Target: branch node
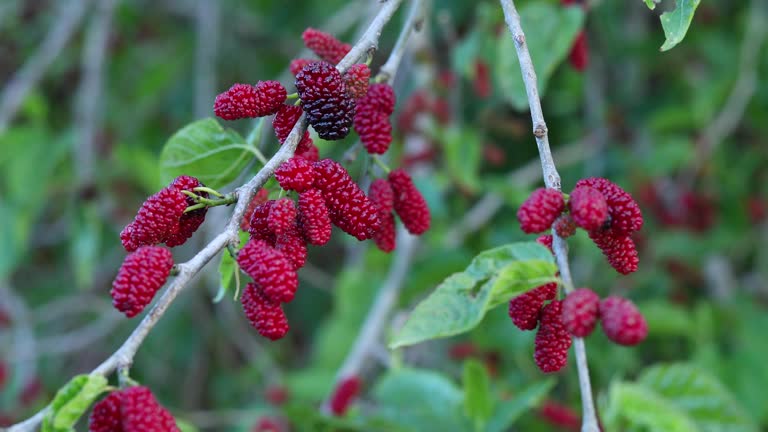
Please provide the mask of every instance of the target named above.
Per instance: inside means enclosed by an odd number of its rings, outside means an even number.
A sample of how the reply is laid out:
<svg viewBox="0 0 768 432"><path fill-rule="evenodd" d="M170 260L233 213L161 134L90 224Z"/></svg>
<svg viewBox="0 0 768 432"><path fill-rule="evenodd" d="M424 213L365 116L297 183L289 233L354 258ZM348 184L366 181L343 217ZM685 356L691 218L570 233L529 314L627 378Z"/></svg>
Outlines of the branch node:
<svg viewBox="0 0 768 432"><path fill-rule="evenodd" d="M517 34L514 36L514 40L516 44L520 47L523 47L525 44L525 35L523 34Z"/></svg>
<svg viewBox="0 0 768 432"><path fill-rule="evenodd" d="M535 137L540 139L546 136L547 136L548 131L547 127L545 123L537 123L534 128L533 133Z"/></svg>

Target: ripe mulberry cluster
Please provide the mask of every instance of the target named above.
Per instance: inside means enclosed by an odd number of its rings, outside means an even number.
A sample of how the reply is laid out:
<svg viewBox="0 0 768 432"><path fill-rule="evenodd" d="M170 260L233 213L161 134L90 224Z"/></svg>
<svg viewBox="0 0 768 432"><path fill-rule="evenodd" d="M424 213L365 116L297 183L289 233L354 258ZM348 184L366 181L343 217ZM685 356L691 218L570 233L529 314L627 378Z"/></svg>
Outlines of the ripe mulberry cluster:
<svg viewBox="0 0 768 432"><path fill-rule="evenodd" d="M172 183L147 199L140 208L134 220L124 228L120 234L121 241L125 249L129 252L135 251L138 247L163 243L171 247L183 244L199 227L205 221L206 209L199 209L185 214L186 207L194 204L193 200L181 192L190 191L197 187L203 186L198 179L188 176L179 176ZM199 196L207 198L207 194L195 192Z"/></svg>
<svg viewBox="0 0 768 432"><path fill-rule="evenodd" d="M643 218L639 206L630 194L617 185L604 178L587 178L577 182L566 203L561 193L552 189L536 189L519 208L517 215L522 230L527 233L537 233L553 228L562 238L572 235L576 226L587 231L590 237L606 257L609 264L621 274L628 274L637 270L639 261L636 246L630 235L642 228Z"/></svg>
<svg viewBox="0 0 768 432"><path fill-rule="evenodd" d="M522 330L534 330L538 324L542 307L545 301L550 300L554 300L557 294L557 283L550 283L538 287L512 298L509 303L508 313L515 326Z"/></svg>
<svg viewBox="0 0 768 432"><path fill-rule="evenodd" d="M292 105L282 105L273 119L273 128L278 139L281 144L285 142L291 131L300 117L302 112L301 107ZM298 144L295 152L295 156L304 158L314 162L318 159L318 150L311 138L308 131L305 131L301 140Z"/></svg>
<svg viewBox="0 0 768 432"><path fill-rule="evenodd" d="M544 306L541 312L540 326L535 338L535 343L534 358L537 365L544 373L549 373L556 372L563 368L567 363L568 351L572 342L571 336L566 329L562 319L562 301L555 300Z"/></svg>
<svg viewBox="0 0 768 432"><path fill-rule="evenodd" d="M293 266L288 257L263 240L251 239L240 251L237 257L238 266L254 280L267 298L274 302L286 303L293 300L298 286L298 278Z"/></svg>
<svg viewBox="0 0 768 432"><path fill-rule="evenodd" d="M347 136L354 117L355 109L355 101L348 93L343 77L333 64L323 61L307 64L296 76L296 87L302 103L302 107L307 116L309 122L321 138L328 140L338 140Z"/></svg>
<svg viewBox="0 0 768 432"><path fill-rule="evenodd" d="M243 292L241 299L242 306L246 316L259 333L261 335L272 340L276 340L280 339L286 335L289 329L289 325L285 314L280 303L272 300L264 294L263 289L255 283L249 283Z"/></svg>
<svg viewBox="0 0 768 432"><path fill-rule="evenodd" d="M276 81L260 81L254 86L247 84L235 84L228 90L218 95L214 103L214 113L219 117L225 120L235 120L245 118L262 117L275 114L285 101L287 92L283 85Z"/></svg>
<svg viewBox="0 0 768 432"><path fill-rule="evenodd" d="M135 386L124 390L114 391L94 406L89 421L89 432L178 432L179 430L173 417L165 408L161 406L152 393L147 387Z"/></svg>
<svg viewBox="0 0 768 432"><path fill-rule="evenodd" d="M394 112L395 98L394 92L388 84L381 83L371 85L368 89L367 94L358 100L354 121L354 127L367 151L371 154L383 154L387 151L392 140L392 128L390 122L390 115Z"/></svg>
<svg viewBox="0 0 768 432"><path fill-rule="evenodd" d="M408 231L412 234L417 235L421 235L429 229L431 222L431 216L429 208L422 194L415 186L410 175L402 169L397 169L389 172L388 179L394 193L394 209Z"/></svg>
<svg viewBox="0 0 768 432"><path fill-rule="evenodd" d="M122 264L112 285L111 294L113 301L113 306L119 311L124 313L126 317L131 318L140 313L152 300L157 292L166 282L173 264L173 259L170 251L166 248L154 246L143 246L127 256Z"/></svg>

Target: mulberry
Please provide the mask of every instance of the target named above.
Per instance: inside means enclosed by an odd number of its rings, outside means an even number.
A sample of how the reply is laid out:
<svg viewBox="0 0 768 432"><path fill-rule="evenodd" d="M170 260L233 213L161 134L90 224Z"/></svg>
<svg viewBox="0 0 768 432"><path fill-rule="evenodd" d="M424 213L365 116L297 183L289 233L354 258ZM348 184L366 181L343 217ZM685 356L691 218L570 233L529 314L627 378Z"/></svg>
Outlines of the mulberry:
<svg viewBox="0 0 768 432"><path fill-rule="evenodd" d="M251 226L250 221L253 214L256 208L268 200L269 191L265 189L259 189L251 200L244 214L243 218L241 222L241 230L249 232L251 231Z"/></svg>
<svg viewBox="0 0 768 432"><path fill-rule="evenodd" d="M314 179L314 171L311 162L301 157L293 157L281 165L275 172L275 176L281 187L286 190L293 190L298 192L302 192L312 187Z"/></svg>
<svg viewBox="0 0 768 432"><path fill-rule="evenodd" d="M508 313L515 326L522 330L532 330L536 328L543 303L547 300L553 300L557 294L557 283L549 283L530 290L511 299L509 303Z"/></svg>
<svg viewBox="0 0 768 432"><path fill-rule="evenodd" d="M344 79L347 89L348 94L354 99L359 99L367 94L371 72L369 67L365 64L353 64L344 75Z"/></svg>
<svg viewBox="0 0 768 432"><path fill-rule="evenodd" d="M396 248L396 231L395 218L393 212L382 213L380 213L379 217L381 221L381 225L378 231L374 234L373 239L378 248L382 251L388 253L392 251Z"/></svg>
<svg viewBox="0 0 768 432"><path fill-rule="evenodd" d="M341 61L351 49L351 45L343 43L330 34L311 28L307 28L302 35L305 46L311 50L322 59L335 65Z"/></svg>
<svg viewBox="0 0 768 432"><path fill-rule="evenodd" d="M592 231L602 228L606 223L608 216L608 206L602 193L596 189L588 186L578 186L571 192L568 204L571 216L576 225L588 231Z"/></svg>
<svg viewBox="0 0 768 432"><path fill-rule="evenodd" d="M310 189L300 194L298 202L299 212L298 218L300 230L308 243L315 245L325 245L330 239L332 231L330 216L321 191L317 189Z"/></svg>
<svg viewBox="0 0 768 432"><path fill-rule="evenodd" d="M368 195L371 201L373 201L378 207L381 212L387 213L393 211L394 207L394 192L388 181L384 179L375 179L370 186Z"/></svg>
<svg viewBox="0 0 768 432"><path fill-rule="evenodd" d="M293 265L293 269L297 270L305 265L307 254L307 249L306 242L302 236L297 226L294 224L289 230L282 234L277 236L275 245L275 249L281 252Z"/></svg>
<svg viewBox="0 0 768 432"><path fill-rule="evenodd" d="M490 73L488 64L481 60L477 60L474 65L475 73L473 83L473 88L475 93L479 98L486 99L491 95L492 90Z"/></svg>
<svg viewBox="0 0 768 432"><path fill-rule="evenodd" d="M591 187L602 193L606 201L610 218L610 230L615 234L628 234L640 230L643 224L643 219L641 211L638 205L631 195L614 183L604 178L588 178L580 180L576 183L576 187L585 186Z"/></svg>
<svg viewBox="0 0 768 432"><path fill-rule="evenodd" d="M115 308L130 318L140 313L152 300L158 290L164 285L173 265L172 253L167 249L155 246L143 246L127 256L122 264L112 285L111 294Z"/></svg>
<svg viewBox="0 0 768 432"><path fill-rule="evenodd" d="M302 102L302 107L306 114L309 122L321 138L328 140L338 140L344 138L348 133L354 117L355 109L355 101L347 93L346 85L339 71L331 64L327 62L317 62L307 65L296 77L296 86Z"/></svg>
<svg viewBox="0 0 768 432"><path fill-rule="evenodd" d="M330 403L331 412L337 416L343 416L348 409L351 403L360 391L361 382L359 377L355 376L351 376L345 378L339 382L331 398Z"/></svg>
<svg viewBox="0 0 768 432"><path fill-rule="evenodd" d="M646 337L648 332L647 322L635 305L630 300L620 297L612 296L604 299L600 304L599 309L602 321L602 327L607 337L612 341L618 344L628 346L636 345L643 341Z"/></svg>
<svg viewBox="0 0 768 432"><path fill-rule="evenodd" d="M382 112L387 115L391 115L394 111L396 99L394 91L390 85L383 83L378 83L370 86L364 98L357 102L376 111Z"/></svg>
<svg viewBox="0 0 768 432"><path fill-rule="evenodd" d="M559 428L556 430L576 432L580 432L582 423L579 414L571 408L569 407L550 400L543 403L539 409L539 416L548 423Z"/></svg>
<svg viewBox="0 0 768 432"><path fill-rule="evenodd" d="M299 151L298 150L295 152L295 156L303 158L311 162L315 162L319 160L319 149L314 143L310 142L306 149Z"/></svg>
<svg viewBox="0 0 768 432"><path fill-rule="evenodd" d="M301 115L302 111L301 106L290 105L282 105L273 119L273 129L280 143L284 143ZM305 131L303 136L296 148L295 154L298 156L309 151L313 148L316 149L308 131Z"/></svg>
<svg viewBox="0 0 768 432"><path fill-rule="evenodd" d="M268 115L275 114L285 101L287 92L283 85L276 81L259 81L256 86L245 84L235 84L228 90L218 95L215 100L214 111L217 116L225 120L235 120L245 118L263 117Z"/></svg>
<svg viewBox="0 0 768 432"><path fill-rule="evenodd" d="M330 216L331 221L344 231L360 240L372 238L379 228L381 224L376 207L352 179L346 169L338 163L330 159L324 159L314 164L316 176L314 186L322 191L323 197Z"/></svg>
<svg viewBox="0 0 768 432"><path fill-rule="evenodd" d="M589 236L602 252L611 266L618 272L625 275L635 272L638 268L639 259L636 247L634 241L627 235L616 234L609 230L604 232L594 231L590 232Z"/></svg>
<svg viewBox="0 0 768 432"><path fill-rule="evenodd" d="M269 211L269 214L267 218L267 225L271 232L278 236L288 232L295 224L296 218L296 208L294 202L289 198L281 198L281 199L274 201Z"/></svg>
<svg viewBox="0 0 768 432"><path fill-rule="evenodd" d="M265 241L271 245L274 245L275 241L275 235L268 225L268 219L272 206L275 202L275 200L269 200L257 206L253 211L251 216L249 225L250 227L249 232L252 238Z"/></svg>
<svg viewBox="0 0 768 432"><path fill-rule="evenodd" d="M431 218L430 212L425 199L413 183L412 179L408 173L401 169L397 169L389 172L388 179L395 194L394 205L394 209L409 232L416 235L422 234L428 230L430 226Z"/></svg>
<svg viewBox="0 0 768 432"><path fill-rule="evenodd" d="M536 240L537 243L541 244L546 247L553 253L553 239L552 235L547 234L549 235L543 235L538 237Z"/></svg>
<svg viewBox="0 0 768 432"><path fill-rule="evenodd" d="M274 248L264 241L252 239L242 248L238 255L237 260L239 267L253 278L256 284L260 286L266 296L274 302L289 302L293 300L298 284L298 278L292 264L284 254Z"/></svg>
<svg viewBox="0 0 768 432"><path fill-rule="evenodd" d="M289 65L289 69L291 73L294 77L306 66L311 63L318 60L305 59L301 58L299 59L295 59L291 61Z"/></svg>
<svg viewBox="0 0 768 432"><path fill-rule="evenodd" d="M569 63L577 72L583 72L587 68L589 61L589 53L586 33L582 30L577 35L571 48L569 55Z"/></svg>
<svg viewBox="0 0 768 432"><path fill-rule="evenodd" d="M599 317L599 311L600 299L598 295L588 288L580 288L567 295L563 302L562 320L566 328L571 335L578 337L586 337L593 331Z"/></svg>
<svg viewBox="0 0 768 432"><path fill-rule="evenodd" d="M195 233L205 220L207 208L202 208L187 213L183 213L179 220L179 228L177 232L169 236L164 242L167 246L172 247L181 245ZM171 183L171 187L173 187L180 191L193 191L194 188L204 186L197 178L183 175L178 177ZM194 200L190 197L186 197L188 207L195 204ZM198 195L204 198L208 198L208 193L202 192L194 192Z"/></svg>
<svg viewBox="0 0 768 432"><path fill-rule="evenodd" d="M565 207L565 203L561 192L554 189L539 188L532 193L521 206L518 210L517 217L522 229L525 233L537 233L545 231L551 228L555 220L563 211Z"/></svg>
<svg viewBox="0 0 768 432"><path fill-rule="evenodd" d="M152 393L147 387L138 386L119 391L114 391L94 406L89 421L89 432L178 432L179 430L171 414L161 406Z"/></svg>
<svg viewBox="0 0 768 432"><path fill-rule="evenodd" d="M542 309L541 316L541 324L535 338L535 349L534 356L537 366L545 373L557 372L567 364L568 353L572 340L562 321L562 301L556 300L548 304Z"/></svg>
<svg viewBox="0 0 768 432"><path fill-rule="evenodd" d="M257 284L253 283L249 283L246 287L241 298L241 302L245 314L253 326L261 335L274 341L280 339L286 335L289 329L289 325L285 314L280 303L272 300L263 292Z"/></svg>
<svg viewBox="0 0 768 432"><path fill-rule="evenodd" d="M358 101L354 121L354 127L367 151L371 154L382 154L386 152L392 140L392 129L389 118L394 109L395 97L392 88L386 84L373 84L368 90L367 94Z"/></svg>
<svg viewBox="0 0 768 432"><path fill-rule="evenodd" d="M572 217L567 214L563 214L557 218L553 224L554 229L558 236L562 238L566 238L571 236L575 234L576 227L577 227Z"/></svg>
<svg viewBox="0 0 768 432"><path fill-rule="evenodd" d="M149 197L142 205L133 222L126 227L120 235L123 246L127 251L132 252L141 246L152 245L163 242L178 232L181 218L187 206L187 197L174 187L167 187Z"/></svg>

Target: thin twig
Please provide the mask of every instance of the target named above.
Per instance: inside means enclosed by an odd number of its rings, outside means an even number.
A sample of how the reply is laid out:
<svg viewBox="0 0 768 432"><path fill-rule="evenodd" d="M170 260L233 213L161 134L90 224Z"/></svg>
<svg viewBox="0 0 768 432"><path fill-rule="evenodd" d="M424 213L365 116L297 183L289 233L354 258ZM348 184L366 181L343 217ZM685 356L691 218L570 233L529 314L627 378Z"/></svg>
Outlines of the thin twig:
<svg viewBox="0 0 768 432"><path fill-rule="evenodd" d="M506 22L513 37L530 108L533 126L533 131L539 151L545 185L549 188L560 190L561 186L560 176L554 163L549 145L547 131L537 87L537 79L533 63L526 42L519 15L512 0L500 0ZM582 432L598 432L599 428L595 413L584 342L582 338L574 338L574 348L576 356L578 373L582 399L582 409L583 415ZM567 254L567 244L553 229L553 250L566 294L574 289Z"/></svg>
<svg viewBox="0 0 768 432"><path fill-rule="evenodd" d="M424 13L424 5L423 1L419 0L413 2L407 19L399 36L386 62L379 68L379 74L385 81L391 85L398 70L401 61L406 51L407 43L410 36L413 31L418 31L421 27L425 18Z"/></svg>
<svg viewBox="0 0 768 432"><path fill-rule="evenodd" d="M202 269L209 261L228 245L238 243L240 223L250 201L254 195L267 181L281 164L293 156L297 145L307 127L306 117L303 113L282 146L253 178L234 192L238 199L232 215L225 229L211 241L189 261L177 265L179 272L145 317L118 350L90 373L106 376L118 368L128 368L132 364L134 356L144 340L160 319L176 297ZM381 9L363 36L336 67L343 73L364 53L378 44L378 38L383 28L392 16L402 0L389 0ZM32 431L41 421L50 408L46 407L31 418L8 428L6 432L17 432Z"/></svg>
<svg viewBox="0 0 768 432"><path fill-rule="evenodd" d="M0 134L4 133L8 125L13 118L28 92L34 87L44 74L47 69L60 53L73 35L85 13L89 0L73 0L65 2L60 2L58 14L51 29L38 49L14 75L7 83L0 97Z"/></svg>

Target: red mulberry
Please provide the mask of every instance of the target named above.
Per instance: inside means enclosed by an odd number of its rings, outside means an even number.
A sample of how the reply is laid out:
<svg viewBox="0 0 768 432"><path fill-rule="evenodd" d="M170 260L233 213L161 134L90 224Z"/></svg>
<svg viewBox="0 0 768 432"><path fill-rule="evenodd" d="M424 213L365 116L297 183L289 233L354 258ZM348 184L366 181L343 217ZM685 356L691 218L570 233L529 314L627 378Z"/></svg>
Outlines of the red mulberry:
<svg viewBox="0 0 768 432"><path fill-rule="evenodd" d="M314 171L311 162L303 158L297 157L293 157L281 165L275 172L275 176L281 187L286 190L293 190L298 192L302 192L312 187L314 179Z"/></svg>
<svg viewBox="0 0 768 432"><path fill-rule="evenodd" d="M138 249L126 257L112 285L111 294L115 308L130 318L140 313L152 300L158 290L164 285L173 265L172 253L167 249L155 246L145 246Z"/></svg>
<svg viewBox="0 0 768 432"><path fill-rule="evenodd" d="M613 296L604 299L600 304L599 309L602 321L602 328L609 339L618 344L629 346L636 345L643 341L646 337L648 332L647 322L635 305L629 300L621 297Z"/></svg>
<svg viewBox="0 0 768 432"><path fill-rule="evenodd" d="M235 84L228 90L218 95L215 100L214 111L217 116L225 120L234 120L246 118L262 117L276 113L285 101L287 94L286 89L278 81L259 81L256 86L245 84Z"/></svg>
<svg viewBox="0 0 768 432"><path fill-rule="evenodd" d="M197 230L205 220L207 208L202 208L187 213L183 213L179 221L179 231L165 239L165 244L170 247L174 247L184 244ZM204 186L197 178L185 175L177 177L170 185L180 191L193 191L194 188ZM188 207L195 204L194 200L190 197L186 197ZM208 198L208 193L202 192L194 192L198 195L204 198Z"/></svg>
<svg viewBox="0 0 768 432"><path fill-rule="evenodd" d="M272 301L260 288L256 283L249 283L246 287L241 298L241 302L245 314L253 326L261 335L274 341L280 339L286 335L289 329L287 318L279 302Z"/></svg>
<svg viewBox="0 0 768 432"><path fill-rule="evenodd" d="M549 424L557 427L557 430L576 432L580 432L582 423L579 414L571 408L553 401L545 401L539 409L539 416Z"/></svg>
<svg viewBox="0 0 768 432"><path fill-rule="evenodd" d="M243 218L241 222L241 230L249 232L251 231L251 226L250 221L253 214L256 208L260 205L264 203L268 200L269 191L265 189L259 189L250 202L244 214Z"/></svg>
<svg viewBox="0 0 768 432"><path fill-rule="evenodd" d="M139 246L152 245L163 242L171 236L178 232L180 220L187 206L187 197L175 188L167 187L149 197L142 205L133 222L126 227L120 235L123 245L127 251L135 251Z"/></svg>
<svg viewBox="0 0 768 432"><path fill-rule="evenodd" d="M354 127L367 151L372 154L382 154L386 152L392 140L392 129L389 118L394 109L395 97L392 88L386 84L375 84L370 86L366 95L358 100L354 122Z"/></svg>
<svg viewBox="0 0 768 432"><path fill-rule="evenodd" d="M178 432L179 430L171 414L161 406L148 388L141 386L137 386L113 392L94 406L89 421L89 432Z"/></svg>
<svg viewBox="0 0 768 432"><path fill-rule="evenodd" d="M353 64L344 75L344 78L348 94L355 99L359 99L367 94L371 72L369 67L365 64Z"/></svg>
<svg viewBox="0 0 768 432"><path fill-rule="evenodd" d="M253 210L249 223L250 227L249 232L252 238L265 241L271 245L274 245L275 241L275 235L268 225L268 219L272 205L276 202L273 200L269 200L259 205Z"/></svg>
<svg viewBox="0 0 768 432"><path fill-rule="evenodd" d="M576 183L576 187L585 186L589 186L599 191L605 198L608 208L608 213L610 217L610 230L615 234L629 234L642 228L643 223L643 219L641 211L638 205L631 195L614 183L604 178L588 178L580 180Z"/></svg>
<svg viewBox="0 0 768 432"><path fill-rule="evenodd" d="M536 240L537 243L541 244L546 247L553 253L553 239L552 235L547 234L549 235L543 235L538 237Z"/></svg>
<svg viewBox="0 0 768 432"><path fill-rule="evenodd" d="M391 212L394 208L394 192L388 181L384 179L376 179L370 184L368 196L378 207L381 212Z"/></svg>
<svg viewBox="0 0 768 432"><path fill-rule="evenodd" d="M377 207L379 211L379 217L381 221L381 226L374 236L373 239L378 248L383 251L388 253L394 250L396 246L396 230L394 214L392 213L394 206L394 193L388 181L384 179L376 179L370 184L368 197Z"/></svg>
<svg viewBox="0 0 768 432"><path fill-rule="evenodd" d="M565 203L561 192L554 189L539 188L533 192L521 206L516 214L522 230L526 233L537 233L545 231L551 228L554 221L563 211L565 207Z"/></svg>
<svg viewBox="0 0 768 432"><path fill-rule="evenodd" d="M599 317L599 311L600 299L598 295L588 288L580 288L567 295L563 302L563 323L571 335L578 337L586 337L593 331Z"/></svg>
<svg viewBox="0 0 768 432"><path fill-rule="evenodd" d="M428 230L430 226L431 218L430 212L425 199L413 183L412 179L408 173L401 169L397 169L389 172L388 179L395 194L394 205L395 211L409 232L416 235L422 234Z"/></svg>
<svg viewBox="0 0 768 432"><path fill-rule="evenodd" d="M343 379L337 386L331 398L330 403L331 412L337 416L343 416L348 409L351 403L360 391L361 382L359 377L355 376L351 376Z"/></svg>
<svg viewBox="0 0 768 432"><path fill-rule="evenodd" d="M282 198L273 202L267 218L267 224L272 233L276 235L281 235L288 232L296 223L296 208L294 202L289 198Z"/></svg>
<svg viewBox="0 0 768 432"><path fill-rule="evenodd" d="M317 62L307 65L296 77L296 86L302 102L302 107L306 114L309 122L321 138L328 140L336 140L343 139L349 132L355 112L355 101L347 93L346 85L339 71L331 64L327 62Z"/></svg>
<svg viewBox="0 0 768 432"><path fill-rule="evenodd" d="M256 283L262 288L265 295L274 302L289 302L293 300L298 284L298 278L292 264L284 254L274 248L264 241L252 239L242 248L237 257L237 261L240 268L253 278Z"/></svg>
<svg viewBox="0 0 768 432"><path fill-rule="evenodd" d="M289 69L291 73L294 77L307 65L318 60L305 59L301 58L299 59L295 59L290 62Z"/></svg>
<svg viewBox="0 0 768 432"><path fill-rule="evenodd" d="M324 200L329 212L331 221L344 231L360 240L372 238L379 228L381 223L378 214L378 209L352 179L346 169L338 163L330 159L324 159L314 164L315 172L315 187L322 191Z"/></svg>
<svg viewBox="0 0 768 432"><path fill-rule="evenodd" d="M602 228L606 222L608 217L608 206L602 193L596 189L588 186L581 186L576 188L571 192L568 204L571 216L576 225L588 231L592 231Z"/></svg>
<svg viewBox="0 0 768 432"><path fill-rule="evenodd" d="M297 157L301 157L311 162L315 162L319 160L319 149L314 143L310 142L306 149L304 149L301 151L296 150L295 155Z"/></svg>
<svg viewBox="0 0 768 432"><path fill-rule="evenodd" d="M311 50L322 59L335 65L341 61L351 49L351 45L343 43L330 34L311 28L307 28L302 35L305 46Z"/></svg>
<svg viewBox="0 0 768 432"><path fill-rule="evenodd" d="M286 232L276 237L275 249L281 252L293 265L294 270L298 270L305 265L307 254L307 249L306 242L302 236L297 226L295 224Z"/></svg>
<svg viewBox="0 0 768 432"><path fill-rule="evenodd" d="M639 260L637 250L634 241L627 235L615 234L610 230L605 232L593 231L589 233L590 237L601 250L609 263L617 272L626 275L636 271L638 267Z"/></svg>
<svg viewBox="0 0 768 432"><path fill-rule="evenodd" d="M558 236L562 238L566 238L571 236L575 234L576 227L577 227L572 217L567 214L563 214L556 219L553 225L553 227Z"/></svg>
<svg viewBox="0 0 768 432"><path fill-rule="evenodd" d="M567 363L568 353L572 340L562 321L562 301L556 300L548 304L542 309L541 316L541 324L535 338L535 348L534 357L537 365L543 372L548 373L556 372L563 368Z"/></svg>
<svg viewBox="0 0 768 432"><path fill-rule="evenodd" d="M310 244L317 245L325 245L330 239L332 231L330 216L321 191L317 189L310 189L300 194L298 202L299 212L298 220L300 229L304 237Z"/></svg>
<svg viewBox="0 0 768 432"><path fill-rule="evenodd" d="M289 105L282 105L273 120L273 129L280 143L284 143L301 115L302 111L301 106ZM301 140L298 144L295 153L298 156L311 150L312 147L316 148L310 136L308 131L305 131Z"/></svg>
<svg viewBox="0 0 768 432"><path fill-rule="evenodd" d="M557 294L557 283L549 283L530 290L511 299L509 303L508 313L515 326L522 330L532 330L536 328L543 303L547 300L553 300Z"/></svg>
<svg viewBox="0 0 768 432"><path fill-rule="evenodd" d="M392 251L396 248L396 227L394 214L391 212L380 214L381 226L379 230L374 234L373 239L378 248L382 251L388 253Z"/></svg>
<svg viewBox="0 0 768 432"><path fill-rule="evenodd" d="M370 86L364 98L358 102L358 103L390 116L394 111L396 99L394 91L390 85L383 83L378 83Z"/></svg>

